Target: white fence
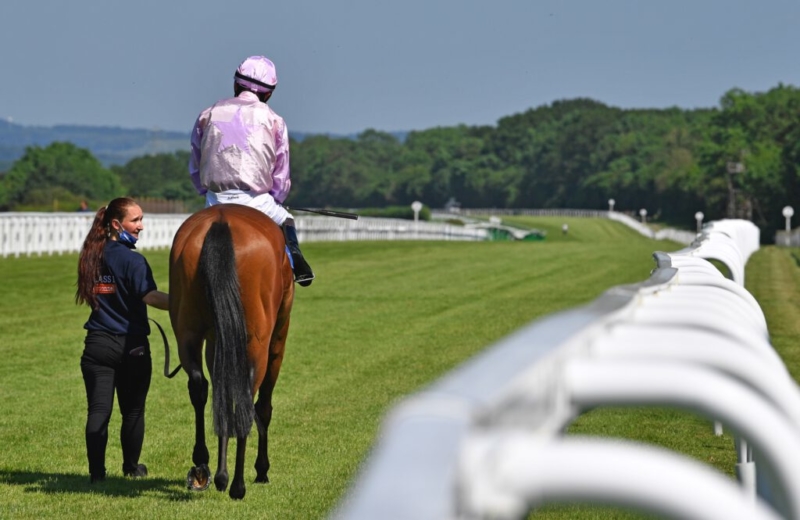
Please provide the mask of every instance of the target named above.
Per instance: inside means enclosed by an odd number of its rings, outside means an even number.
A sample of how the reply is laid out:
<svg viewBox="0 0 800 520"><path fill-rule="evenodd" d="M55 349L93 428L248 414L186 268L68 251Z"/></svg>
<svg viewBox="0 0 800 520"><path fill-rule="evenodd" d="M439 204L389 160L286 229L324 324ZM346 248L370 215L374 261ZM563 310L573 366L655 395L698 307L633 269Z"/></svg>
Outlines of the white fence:
<svg viewBox="0 0 800 520"><path fill-rule="evenodd" d="M297 223L298 235L301 242L322 241L381 240L438 240L479 241L488 239L487 230L464 228L466 227L438 222L421 221L417 222L407 220L363 217L356 221L329 217L295 217Z"/></svg>
<svg viewBox="0 0 800 520"><path fill-rule="evenodd" d="M295 217L300 242L323 241L379 240L448 240L471 241L489 239L487 230L448 224L443 221L429 222L425 221L415 222L406 220L363 217L356 221L329 217L303 217ZM0 257L72 253L79 252L94 216L90 213L47 213L26 212L22 213L0 213ZM556 216L570 216L614 219L634 229L645 236L659 240L668 239L687 245L697 237L695 233L671 229L663 229L655 232L635 219L621 213L602 211L565 209L567 210L463 210L462 215L478 214ZM145 219L145 228L136 246L140 249L170 248L175 232L189 214L146 214ZM447 214L438 214L441 219Z"/></svg>
<svg viewBox="0 0 800 520"><path fill-rule="evenodd" d="M436 217L442 219L449 217L457 218L461 216L483 216L487 215L502 216L512 216L517 215L528 216L606 218L619 222L635 230L644 236L658 240L671 240L683 244L690 244L698 234L689 231L666 228L655 231L641 222L623 213L612 211L569 209L465 209L455 213L436 212Z"/></svg>
<svg viewBox="0 0 800 520"><path fill-rule="evenodd" d="M654 253L657 266L648 280L636 285L613 287L591 304L536 321L494 345L426 389L398 404L385 421L377 444L333 517L340 520L393 519L516 519L548 501L594 501L642 510L670 518L735 519L800 518L800 392L770 344L765 318L756 301L742 286L746 261L759 245L759 229L746 221L721 221L708 224L689 248L673 253ZM583 412L599 405L671 405L688 409L730 426L737 435L739 485L702 463L670 451L625 441L562 435L566 427ZM726 279L708 260L724 262L734 279Z"/></svg>
<svg viewBox="0 0 800 520"><path fill-rule="evenodd" d="M79 252L94 217L92 213L0 213L0 257L71 253ZM360 218L356 221L327 217L296 217L299 241L389 240L487 240L487 232L443 223L422 222L394 219ZM137 244L138 249L154 249L171 247L173 238L178 228L189 215L159 214L146 214L144 222L145 227Z"/></svg>
<svg viewBox="0 0 800 520"><path fill-rule="evenodd" d="M73 253L79 252L94 219L94 213L45 213L26 212L22 213L0 213L0 256L4 257L11 256ZM170 247L176 230L189 215L154 215L148 214L145 218L145 228L137 245L138 249L153 249Z"/></svg>
<svg viewBox="0 0 800 520"><path fill-rule="evenodd" d="M800 229L796 228L789 231L780 230L775 233L775 245L782 247L800 247Z"/></svg>

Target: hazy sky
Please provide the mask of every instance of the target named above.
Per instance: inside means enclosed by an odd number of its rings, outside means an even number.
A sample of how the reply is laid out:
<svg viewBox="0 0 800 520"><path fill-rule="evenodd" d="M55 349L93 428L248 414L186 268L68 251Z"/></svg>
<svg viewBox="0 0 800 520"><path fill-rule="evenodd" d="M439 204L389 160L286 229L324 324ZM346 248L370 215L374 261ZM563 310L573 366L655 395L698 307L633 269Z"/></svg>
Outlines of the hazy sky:
<svg viewBox="0 0 800 520"><path fill-rule="evenodd" d="M500 118L561 99L588 97L617 107L714 107L727 90L736 87L752 92L763 92L781 83L800 86L800 3L795 0L519 0L515 1L431 0L230 0L3 0L0 4L0 117L25 125L79 124L189 131L198 113L215 100L232 95L233 70L248 55L264 54L276 62L279 85L270 105L285 118L292 132L354 133L370 128L386 131L402 131L454 125L493 125Z"/></svg>

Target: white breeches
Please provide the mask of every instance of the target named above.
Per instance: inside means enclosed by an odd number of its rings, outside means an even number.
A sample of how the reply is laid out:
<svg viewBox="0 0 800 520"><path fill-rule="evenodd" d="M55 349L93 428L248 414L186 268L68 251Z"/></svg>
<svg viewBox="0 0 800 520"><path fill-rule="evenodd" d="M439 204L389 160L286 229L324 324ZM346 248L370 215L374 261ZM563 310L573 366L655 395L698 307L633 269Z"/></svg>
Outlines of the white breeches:
<svg viewBox="0 0 800 520"><path fill-rule="evenodd" d="M283 207L276 202L270 193L265 193L251 196L250 192L239 190L228 190L223 192L217 193L210 191L206 192L206 207L221 204L234 203L248 206L258 210L270 217L273 221L279 225L283 224L287 218L292 218L292 215Z"/></svg>

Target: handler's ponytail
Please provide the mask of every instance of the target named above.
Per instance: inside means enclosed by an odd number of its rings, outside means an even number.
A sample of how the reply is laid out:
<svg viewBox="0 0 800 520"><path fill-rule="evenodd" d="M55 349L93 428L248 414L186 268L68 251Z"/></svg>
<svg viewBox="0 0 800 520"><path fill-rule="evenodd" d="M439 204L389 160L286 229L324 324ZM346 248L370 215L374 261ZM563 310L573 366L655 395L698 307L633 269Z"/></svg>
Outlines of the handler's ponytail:
<svg viewBox="0 0 800 520"><path fill-rule="evenodd" d="M128 207L136 204L133 199L124 197L112 200L108 206L100 208L97 212L91 227L85 239L79 257L77 287L75 298L76 304L86 304L95 310L98 306L97 297L94 291L94 285L100 276L103 263L103 252L106 241L110 238L112 231L111 220L121 220L125 217Z"/></svg>

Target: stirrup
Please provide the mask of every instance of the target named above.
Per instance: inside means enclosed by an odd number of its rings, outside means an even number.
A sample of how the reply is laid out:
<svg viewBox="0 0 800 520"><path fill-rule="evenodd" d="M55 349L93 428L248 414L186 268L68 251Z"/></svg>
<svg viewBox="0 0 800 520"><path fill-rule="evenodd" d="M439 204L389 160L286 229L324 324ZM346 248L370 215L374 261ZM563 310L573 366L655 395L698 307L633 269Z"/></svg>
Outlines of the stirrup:
<svg viewBox="0 0 800 520"><path fill-rule="evenodd" d="M304 287L309 286L314 279L315 279L315 275L312 273L306 273L299 275L295 274L295 282Z"/></svg>

